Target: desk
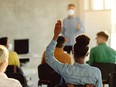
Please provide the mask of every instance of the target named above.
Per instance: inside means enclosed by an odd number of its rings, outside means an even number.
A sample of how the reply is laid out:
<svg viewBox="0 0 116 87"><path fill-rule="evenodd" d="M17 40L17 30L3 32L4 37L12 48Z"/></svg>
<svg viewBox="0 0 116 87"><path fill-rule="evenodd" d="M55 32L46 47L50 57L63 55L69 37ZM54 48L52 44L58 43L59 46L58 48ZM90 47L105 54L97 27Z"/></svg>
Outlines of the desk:
<svg viewBox="0 0 116 87"><path fill-rule="evenodd" d="M19 54L19 58L21 65L26 64L26 63L31 61L29 60L32 58L38 58L42 57L37 54L32 54L28 53L30 54Z"/></svg>
<svg viewBox="0 0 116 87"><path fill-rule="evenodd" d="M22 66L30 61L30 58L33 56L30 54L19 54L19 60L21 64L21 66Z"/></svg>
<svg viewBox="0 0 116 87"><path fill-rule="evenodd" d="M30 59L29 58L25 58L23 59L19 59L20 63L26 63L30 61Z"/></svg>

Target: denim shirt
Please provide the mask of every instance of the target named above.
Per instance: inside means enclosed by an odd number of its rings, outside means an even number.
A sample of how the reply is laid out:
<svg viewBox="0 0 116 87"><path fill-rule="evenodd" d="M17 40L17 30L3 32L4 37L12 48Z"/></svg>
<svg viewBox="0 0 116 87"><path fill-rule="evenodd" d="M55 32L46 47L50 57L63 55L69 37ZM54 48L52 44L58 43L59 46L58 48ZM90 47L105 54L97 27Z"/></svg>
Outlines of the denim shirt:
<svg viewBox="0 0 116 87"><path fill-rule="evenodd" d="M79 84L85 85L86 84L93 84L97 86L95 87L103 87L102 84L102 82L101 73L99 69L88 65L89 64L83 64L75 63L72 65L68 64L64 64L58 61L54 58L54 53L55 47L57 42L54 40L52 40L50 44L48 46L46 50L46 62L58 73L63 77L66 83Z"/></svg>

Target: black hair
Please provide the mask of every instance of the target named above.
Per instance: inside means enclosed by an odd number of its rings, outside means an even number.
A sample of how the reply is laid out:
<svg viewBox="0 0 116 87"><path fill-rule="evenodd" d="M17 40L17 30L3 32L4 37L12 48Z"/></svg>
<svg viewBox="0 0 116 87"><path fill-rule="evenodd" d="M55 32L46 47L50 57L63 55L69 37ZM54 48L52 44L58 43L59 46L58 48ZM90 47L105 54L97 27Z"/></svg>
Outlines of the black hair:
<svg viewBox="0 0 116 87"><path fill-rule="evenodd" d="M108 40L109 36L106 32L102 31L100 32L99 33L98 31L97 36L101 36L107 39L105 40Z"/></svg>
<svg viewBox="0 0 116 87"><path fill-rule="evenodd" d="M7 46L8 37L4 37L0 38L0 45L1 45Z"/></svg>
<svg viewBox="0 0 116 87"><path fill-rule="evenodd" d="M83 34L79 35L76 39L76 43L74 45L74 54L75 58L78 58L86 56L87 53L89 49L88 44L89 46L90 38L89 37Z"/></svg>
<svg viewBox="0 0 116 87"><path fill-rule="evenodd" d="M59 36L57 40L57 44L56 47L60 47L61 48L65 42L65 38L63 36Z"/></svg>

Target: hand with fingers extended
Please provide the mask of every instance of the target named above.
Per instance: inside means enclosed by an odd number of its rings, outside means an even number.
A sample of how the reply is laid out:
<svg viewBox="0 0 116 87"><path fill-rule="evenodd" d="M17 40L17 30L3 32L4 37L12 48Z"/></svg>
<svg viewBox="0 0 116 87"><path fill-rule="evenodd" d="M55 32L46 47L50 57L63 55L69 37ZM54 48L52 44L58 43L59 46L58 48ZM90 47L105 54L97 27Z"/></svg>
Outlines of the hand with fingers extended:
<svg viewBox="0 0 116 87"><path fill-rule="evenodd" d="M57 40L58 37L62 30L62 25L60 20L59 19L55 25L54 31L54 35L53 39L56 40Z"/></svg>

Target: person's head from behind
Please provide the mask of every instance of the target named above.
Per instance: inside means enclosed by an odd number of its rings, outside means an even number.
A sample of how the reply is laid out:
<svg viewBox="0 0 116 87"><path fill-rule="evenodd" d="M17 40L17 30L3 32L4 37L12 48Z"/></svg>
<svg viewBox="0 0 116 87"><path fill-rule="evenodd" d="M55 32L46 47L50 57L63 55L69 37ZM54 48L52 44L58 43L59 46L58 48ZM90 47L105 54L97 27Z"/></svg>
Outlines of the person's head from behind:
<svg viewBox="0 0 116 87"><path fill-rule="evenodd" d="M68 14L69 16L73 16L75 13L75 7L77 7L73 4L69 4L68 7Z"/></svg>
<svg viewBox="0 0 116 87"><path fill-rule="evenodd" d="M8 66L8 57L9 53L6 47L2 45L0 45L0 72L4 72L5 71L7 66Z"/></svg>
<svg viewBox="0 0 116 87"><path fill-rule="evenodd" d="M2 45L6 47L6 48L10 48L9 47L8 37L3 37L1 38L0 39L0 45Z"/></svg>
<svg viewBox="0 0 116 87"><path fill-rule="evenodd" d="M106 43L108 39L109 36L106 32L102 31L100 33L99 31L96 35L96 38L97 44Z"/></svg>
<svg viewBox="0 0 116 87"><path fill-rule="evenodd" d="M57 43L56 47L61 48L63 48L65 42L65 38L63 36L59 36L57 40Z"/></svg>
<svg viewBox="0 0 116 87"><path fill-rule="evenodd" d="M77 37L76 38L76 43L74 45L74 49L73 47L74 53L74 60L76 61L81 58L83 58L83 60L88 53L89 47L88 47L90 40L91 39L87 36L83 34L82 34Z"/></svg>

